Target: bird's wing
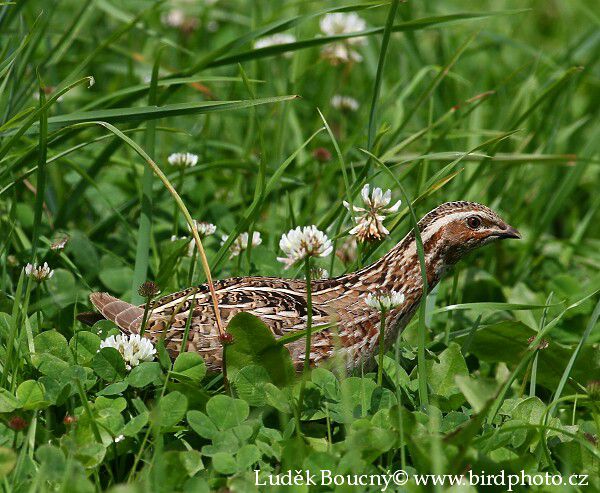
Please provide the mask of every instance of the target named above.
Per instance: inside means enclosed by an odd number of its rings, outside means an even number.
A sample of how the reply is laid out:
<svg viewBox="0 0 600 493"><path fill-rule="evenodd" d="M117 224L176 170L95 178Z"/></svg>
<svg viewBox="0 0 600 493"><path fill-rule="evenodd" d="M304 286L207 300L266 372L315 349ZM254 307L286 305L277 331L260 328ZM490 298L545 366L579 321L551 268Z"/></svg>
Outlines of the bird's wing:
<svg viewBox="0 0 600 493"><path fill-rule="evenodd" d="M306 323L307 307L306 302L305 283L297 280L286 280L274 278L248 277L244 278L232 278L215 282L215 286L221 318L225 327L238 312L245 312L257 316L268 326L277 338L289 333L304 329ZM211 351L220 346L219 337L209 287L205 284L159 298L150 304L145 329L147 336L153 339L165 337L171 348L179 350L190 317L188 342L193 350ZM93 293L90 297L93 304L105 318L112 321L126 333L139 333L144 317L144 305L136 306L118 299L106 293ZM315 301L312 311L314 327L335 321L335 314Z"/></svg>
<svg viewBox="0 0 600 493"><path fill-rule="evenodd" d="M306 322L307 309L305 285L303 281L261 277L247 277L245 278L232 278L216 282L215 286L221 318L225 325L238 313L243 311L259 317L272 331L276 338L292 331L302 329ZM153 316L183 318L187 320L193 302L192 323L205 331L210 327L216 327L212 302L207 284L169 295L155 301L151 307ZM332 314L315 302L312 311L314 325L320 324L330 319Z"/></svg>

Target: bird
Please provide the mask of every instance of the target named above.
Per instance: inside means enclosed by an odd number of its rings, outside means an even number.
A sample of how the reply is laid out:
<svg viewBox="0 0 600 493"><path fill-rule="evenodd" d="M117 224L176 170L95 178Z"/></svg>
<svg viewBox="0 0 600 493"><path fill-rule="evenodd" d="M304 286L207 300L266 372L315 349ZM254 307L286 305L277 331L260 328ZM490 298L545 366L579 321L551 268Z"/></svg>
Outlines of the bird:
<svg viewBox="0 0 600 493"><path fill-rule="evenodd" d="M351 372L357 368L372 363L377 352L382 312L367 305L365 299L370 293L401 292L405 298L402 304L385 311L384 348L388 348L413 317L423 294L423 278L414 230L407 235L377 261L359 270L336 277L311 280L312 302L312 332L309 360L310 366L319 366L338 355L342 356L346 371ZM428 290L433 289L447 271L468 253L482 246L502 239L521 238L519 231L505 222L495 211L479 203L464 201L445 202L426 214L417 224L423 247ZM143 336L154 342L164 337L165 346L173 357L183 351L195 351L202 356L208 369L215 372L223 371L223 348L208 285L202 284L150 301ZM213 281L221 319L225 325L239 312L249 313L262 320L276 338L307 330L306 280L251 276L237 277ZM99 313L84 313L78 318L89 325L101 318L112 320L124 334L139 334L144 320L145 305L133 305L102 291L90 294L90 300ZM297 371L301 371L305 360L305 341L301 337L285 345ZM191 314L186 348L181 348L187 321Z"/></svg>

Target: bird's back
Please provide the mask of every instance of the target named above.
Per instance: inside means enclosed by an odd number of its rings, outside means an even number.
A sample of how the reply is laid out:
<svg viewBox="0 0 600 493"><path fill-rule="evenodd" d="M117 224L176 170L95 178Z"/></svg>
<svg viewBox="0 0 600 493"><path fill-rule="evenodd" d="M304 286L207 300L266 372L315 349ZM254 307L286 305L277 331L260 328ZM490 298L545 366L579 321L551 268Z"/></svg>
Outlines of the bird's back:
<svg viewBox="0 0 600 493"><path fill-rule="evenodd" d="M276 338L305 329L307 310L305 281L264 277L240 277L216 281L214 285L217 296L221 318L225 327L238 312L246 312L258 317L269 327ZM201 354L210 368L216 371L221 368L221 345L208 285L204 284L167 295L151 302L145 330L146 336L154 340L164 337L168 349L174 354L180 353L187 321L191 316L187 347L187 351L195 351ZM353 292L344 283L342 278L319 280L311 282L313 293L312 301L313 327L354 319L359 314L349 311ZM139 333L144 317L144 306L131 305L106 293L93 293L90 298L93 304L105 318L111 320L125 333ZM331 329L314 333L311 359L314 364L329 356L335 343ZM295 341L287 346L295 363L300 367L304 357L304 341ZM363 332L356 334L357 340L363 338Z"/></svg>

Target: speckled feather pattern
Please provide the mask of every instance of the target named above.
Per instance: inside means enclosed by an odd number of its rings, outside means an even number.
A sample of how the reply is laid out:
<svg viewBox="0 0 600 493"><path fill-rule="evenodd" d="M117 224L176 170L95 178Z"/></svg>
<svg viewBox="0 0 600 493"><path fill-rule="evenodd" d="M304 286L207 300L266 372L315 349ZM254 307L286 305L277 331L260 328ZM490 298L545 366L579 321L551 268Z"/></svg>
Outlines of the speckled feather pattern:
<svg viewBox="0 0 600 493"><path fill-rule="evenodd" d="M377 262L356 272L330 279L313 281L313 328L329 323L333 326L317 332L312 337L310 360L312 365L319 365L336 354L344 358L348 372L361 364L370 364L377 349L381 313L365 305L364 295L379 289L402 291L405 296L405 303L387 314L385 341L388 346L395 341L398 331L403 329L413 316L422 296L423 286L414 233L411 232ZM260 318L271 330L276 338L305 329L306 319L305 281L265 277L237 277L214 282L221 317L225 326L238 312L247 312ZM222 350L207 284L170 294L152 302L145 336L155 341L163 337L172 356L180 352L187 319L192 316L187 349L201 354L210 370L220 371L222 364ZM508 227L497 214L485 206L470 202L448 202L428 213L419 223L419 230L423 241L429 290L435 286L446 269L471 250L490 241L488 237L469 235L469 231L461 227L464 217L475 213L487 224ZM105 318L113 321L124 333L139 333L144 311L143 306L135 306L117 299L106 293L93 293L90 298L93 304ZM287 345L295 365L299 370L303 364L305 341L301 339Z"/></svg>

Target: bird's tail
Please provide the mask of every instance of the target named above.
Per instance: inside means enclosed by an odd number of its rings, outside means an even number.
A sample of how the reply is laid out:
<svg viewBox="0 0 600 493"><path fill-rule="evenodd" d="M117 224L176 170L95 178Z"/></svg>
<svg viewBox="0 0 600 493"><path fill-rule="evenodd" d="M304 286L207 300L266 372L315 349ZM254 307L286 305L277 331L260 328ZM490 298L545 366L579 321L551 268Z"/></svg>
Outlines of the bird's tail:
<svg viewBox="0 0 600 493"><path fill-rule="evenodd" d="M103 292L97 292L90 295L91 302L100 313L82 313L77 316L77 319L88 325L92 325L99 320L104 319L110 320L125 332L130 333L138 333L143 317L144 309L140 307L126 302Z"/></svg>

